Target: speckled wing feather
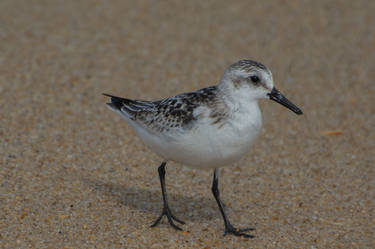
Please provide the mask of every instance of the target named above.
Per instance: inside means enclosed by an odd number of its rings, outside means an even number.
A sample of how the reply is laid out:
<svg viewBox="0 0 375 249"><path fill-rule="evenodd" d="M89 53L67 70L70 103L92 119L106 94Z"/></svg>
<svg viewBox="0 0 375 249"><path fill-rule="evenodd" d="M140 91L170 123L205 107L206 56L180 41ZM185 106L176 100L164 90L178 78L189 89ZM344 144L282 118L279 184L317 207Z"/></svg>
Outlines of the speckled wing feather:
<svg viewBox="0 0 375 249"><path fill-rule="evenodd" d="M137 115L140 113L145 112L152 112L160 101L151 101L135 100L119 97L104 93L103 95L110 97L111 97L111 102L106 104L110 107L110 108L116 111L118 111L123 115L128 118L134 121L137 119Z"/></svg>
<svg viewBox="0 0 375 249"><path fill-rule="evenodd" d="M111 108L121 112L126 117L142 125L147 129L159 132L163 132L171 130L171 129L186 128L192 125L199 117L194 115L194 110L200 106L212 106L218 96L216 94L217 88L214 86L195 91L196 92L185 93L159 101L150 101L132 100L105 94L104 95L111 97L111 103L107 103Z"/></svg>

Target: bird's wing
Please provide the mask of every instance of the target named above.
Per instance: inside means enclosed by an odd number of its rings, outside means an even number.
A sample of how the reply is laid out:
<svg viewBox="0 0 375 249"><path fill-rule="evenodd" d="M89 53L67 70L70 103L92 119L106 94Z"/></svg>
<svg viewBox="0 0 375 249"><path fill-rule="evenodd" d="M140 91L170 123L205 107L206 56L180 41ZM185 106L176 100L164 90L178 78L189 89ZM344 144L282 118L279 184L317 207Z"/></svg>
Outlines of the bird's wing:
<svg viewBox="0 0 375 249"><path fill-rule="evenodd" d="M111 102L106 104L111 108L111 109L118 112L125 117L135 121L137 116L137 114L144 112L152 112L160 101L153 101L133 100L129 99L115 96L108 94L103 93L103 95L110 97L111 97Z"/></svg>
<svg viewBox="0 0 375 249"><path fill-rule="evenodd" d="M216 87L209 87L193 92L185 93L159 101L150 101L132 100L118 97L107 94L104 95L111 97L111 103L107 103L111 108L128 118L138 123L148 130L159 132L164 132L173 129L178 129L190 127L200 117L193 111L200 106L208 106L215 101L216 95Z"/></svg>

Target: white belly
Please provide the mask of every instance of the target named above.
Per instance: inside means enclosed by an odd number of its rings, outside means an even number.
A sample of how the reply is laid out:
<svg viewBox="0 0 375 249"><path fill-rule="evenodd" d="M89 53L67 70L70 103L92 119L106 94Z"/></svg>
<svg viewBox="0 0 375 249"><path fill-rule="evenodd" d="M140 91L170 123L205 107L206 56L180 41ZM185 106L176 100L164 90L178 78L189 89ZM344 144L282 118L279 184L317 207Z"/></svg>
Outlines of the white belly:
<svg viewBox="0 0 375 249"><path fill-rule="evenodd" d="M251 146L253 145L261 130L261 115L257 104L256 107L251 113L239 113L230 119L226 121L225 125L221 126L217 124L212 125L207 119L200 120L191 130L166 136L160 136L149 133L142 129L136 129L137 134L146 145L165 160L171 160L191 167L200 168L216 168L224 166L229 166L249 152Z"/></svg>
<svg viewBox="0 0 375 249"><path fill-rule="evenodd" d="M258 136L260 130L255 127L247 129L247 132L239 132L229 127L216 128L214 129L207 127L203 127L192 135L187 135L183 141L177 141L172 143L168 151L171 152L168 159L190 166L200 168L217 168L223 166L228 166L239 160L242 157L249 152L250 148L253 144Z"/></svg>

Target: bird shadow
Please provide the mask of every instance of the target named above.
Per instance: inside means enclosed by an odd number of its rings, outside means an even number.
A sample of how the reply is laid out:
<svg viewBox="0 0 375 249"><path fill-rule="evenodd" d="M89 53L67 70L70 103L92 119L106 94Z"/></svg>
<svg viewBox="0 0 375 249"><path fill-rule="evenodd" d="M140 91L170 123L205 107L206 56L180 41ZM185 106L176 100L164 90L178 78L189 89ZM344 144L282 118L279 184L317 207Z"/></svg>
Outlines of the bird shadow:
<svg viewBox="0 0 375 249"><path fill-rule="evenodd" d="M156 217L160 215L162 207L162 199L161 190L157 191L110 183L103 182L103 181L84 178L83 182L87 184L90 189L108 196L118 201L122 205L148 213L152 213ZM173 213L180 219L194 221L210 220L218 218L220 214L217 208L215 200L204 197L193 196L193 197L175 194L169 191L168 196L168 202Z"/></svg>

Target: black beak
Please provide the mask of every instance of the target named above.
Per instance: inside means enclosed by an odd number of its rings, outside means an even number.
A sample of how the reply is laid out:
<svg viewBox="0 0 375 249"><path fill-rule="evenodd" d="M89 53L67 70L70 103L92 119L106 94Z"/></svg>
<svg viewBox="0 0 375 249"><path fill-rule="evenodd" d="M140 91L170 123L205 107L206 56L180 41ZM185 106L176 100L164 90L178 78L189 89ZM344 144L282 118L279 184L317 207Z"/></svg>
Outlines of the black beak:
<svg viewBox="0 0 375 249"><path fill-rule="evenodd" d="M291 102L274 87L271 92L272 93L268 93L268 97L269 96L271 100L273 100L286 107L294 112L299 115L303 114L303 112L296 106Z"/></svg>

